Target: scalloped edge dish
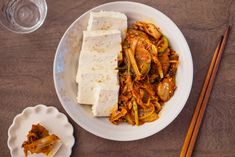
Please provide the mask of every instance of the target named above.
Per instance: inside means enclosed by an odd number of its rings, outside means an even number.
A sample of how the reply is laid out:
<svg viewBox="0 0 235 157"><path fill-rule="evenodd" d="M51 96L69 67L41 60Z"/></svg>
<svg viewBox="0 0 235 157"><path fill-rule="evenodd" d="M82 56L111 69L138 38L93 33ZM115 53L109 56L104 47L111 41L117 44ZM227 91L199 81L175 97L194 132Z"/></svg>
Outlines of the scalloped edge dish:
<svg viewBox="0 0 235 157"><path fill-rule="evenodd" d="M14 157L24 157L24 153L23 148L21 148L22 143L26 140L27 135L33 124L41 123L49 132L57 135L61 139L62 145L61 147L55 155L54 157L61 156L65 157L69 157L70 156L72 152L72 148L75 142L75 140L73 134L74 130L73 127L68 120L68 118L62 113L58 111L55 107L42 105L43 104L40 104L33 107L28 107L23 110L20 114L16 115L11 125L8 130L8 139L7 144L10 151L11 156Z"/></svg>

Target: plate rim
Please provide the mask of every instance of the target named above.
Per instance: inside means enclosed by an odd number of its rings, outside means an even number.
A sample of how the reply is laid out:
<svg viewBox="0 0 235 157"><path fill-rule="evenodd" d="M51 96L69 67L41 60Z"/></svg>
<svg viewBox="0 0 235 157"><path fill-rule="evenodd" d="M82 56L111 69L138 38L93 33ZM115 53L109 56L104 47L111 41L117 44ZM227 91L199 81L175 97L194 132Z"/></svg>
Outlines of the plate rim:
<svg viewBox="0 0 235 157"><path fill-rule="evenodd" d="M179 28L173 20L171 19L161 11L155 8L145 4L137 2L127 1L116 1L114 2L110 2L99 5L90 9L85 12L72 22L63 35L57 47L54 59L53 66L53 76L54 84L56 92L57 95L61 104L70 117L81 127L85 130L99 137L110 140L117 141L133 141L143 139L153 135L162 130L172 123L181 112L186 104L187 102L192 89L193 79L193 64L192 55L188 44L183 34ZM69 109L65 106L66 102L64 102L57 86L56 69L56 63L58 58L59 48L62 43L63 40L68 32L73 26L81 18L91 11L104 6L112 4L116 4L118 3L122 3L134 5L141 5L144 7L149 8L159 13L160 14L173 25L174 25L182 39L185 44L184 43L185 48L189 53L189 60L190 58L188 65L191 72L189 75L189 85L190 85L187 89L188 91L185 96L184 104L168 121L168 123L161 128L161 129L150 132L146 135L141 135L129 138L123 138L121 139L117 138L103 135L105 134L101 134L94 131L85 125L81 122L69 112Z"/></svg>

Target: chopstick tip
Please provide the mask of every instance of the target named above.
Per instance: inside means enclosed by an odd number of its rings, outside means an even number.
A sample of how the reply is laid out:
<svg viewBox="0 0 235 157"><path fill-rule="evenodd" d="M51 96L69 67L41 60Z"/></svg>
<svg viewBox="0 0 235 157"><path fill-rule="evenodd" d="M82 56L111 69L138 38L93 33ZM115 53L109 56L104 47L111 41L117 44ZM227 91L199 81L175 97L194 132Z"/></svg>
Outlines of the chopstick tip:
<svg viewBox="0 0 235 157"><path fill-rule="evenodd" d="M225 38L227 41L226 37L227 39L231 28L231 25L228 25L228 26L224 33L223 38Z"/></svg>

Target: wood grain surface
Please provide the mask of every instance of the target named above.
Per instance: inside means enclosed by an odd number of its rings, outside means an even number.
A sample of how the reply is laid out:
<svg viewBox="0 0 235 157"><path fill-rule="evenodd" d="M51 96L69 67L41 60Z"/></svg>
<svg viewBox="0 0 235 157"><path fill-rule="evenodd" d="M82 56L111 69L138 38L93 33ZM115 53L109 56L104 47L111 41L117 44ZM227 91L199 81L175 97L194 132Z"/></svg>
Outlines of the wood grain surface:
<svg viewBox="0 0 235 157"><path fill-rule="evenodd" d="M172 19L178 26L185 36L191 50L194 64L194 78L192 90L189 98L183 110L177 118L166 128L162 131L148 138L131 142L115 142L97 137L89 133L80 127L69 117L69 121L74 125L76 142L73 148L72 157L121 157L131 156L140 157L177 157L179 153L184 140L201 87L215 48L220 36L229 24L232 25L231 33L219 70L206 112L193 155L193 157L235 157L235 53L235 33L234 29L235 19L235 0L169 0L139 0L139 2L144 3L160 10ZM48 14L44 24L40 29L30 34L20 35L9 32L4 27L0 26L0 136L0 157L8 157L10 154L7 145L7 131L12 122L13 118L25 108L40 103L54 106L67 115L65 111L62 107L57 97L53 83L52 70L54 56L59 41L63 34L71 23L82 14L86 11L100 4L110 2L106 0L47 0L48 4Z"/></svg>

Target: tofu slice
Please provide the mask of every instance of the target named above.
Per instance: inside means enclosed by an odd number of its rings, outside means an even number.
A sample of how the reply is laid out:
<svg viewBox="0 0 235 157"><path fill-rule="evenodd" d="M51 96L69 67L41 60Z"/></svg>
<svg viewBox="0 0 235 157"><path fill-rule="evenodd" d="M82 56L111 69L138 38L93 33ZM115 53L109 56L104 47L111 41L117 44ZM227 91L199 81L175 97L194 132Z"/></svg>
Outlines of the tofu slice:
<svg viewBox="0 0 235 157"><path fill-rule="evenodd" d="M92 107L92 112L94 116L100 117L104 117L109 116L114 108L116 108L117 110L118 105L119 87L118 85L106 84L102 83L98 83L96 84L95 95L95 101L93 106Z"/></svg>
<svg viewBox="0 0 235 157"><path fill-rule="evenodd" d="M122 38L124 39L126 33L127 27L127 18L125 14L119 12L105 11L99 12L91 12L88 24L87 31L83 31L83 38L82 49L80 55L78 69L76 79L77 84L78 82L78 95L77 99L78 103L83 104L89 104L93 105L92 111L95 116L109 116L113 108L117 107L118 102L119 90L118 70L114 70L118 67L118 57L122 48L121 46Z"/></svg>
<svg viewBox="0 0 235 157"><path fill-rule="evenodd" d="M100 54L98 54L94 52L89 52L91 53L86 52L82 52L80 55L79 60L79 64L77 73L76 82L78 82L78 78L80 74L78 74L82 71L88 70L89 71L106 70L116 70L118 66L118 53L113 53L111 52L106 55Z"/></svg>
<svg viewBox="0 0 235 157"><path fill-rule="evenodd" d="M105 70L93 71L89 71L85 70L87 71L81 71L78 76L78 95L77 99L78 103L83 104L87 104L91 105L95 103L95 87L96 83L102 83L107 85L109 84L118 85L119 80L118 79L118 71L116 70L109 70L111 71Z"/></svg>
<svg viewBox="0 0 235 157"><path fill-rule="evenodd" d="M125 37L126 32L127 28L127 16L124 14L119 12L109 11L101 11L99 12L91 12L90 14L90 18L89 18L87 30L89 31L98 30L117 30L121 31L122 37L123 40Z"/></svg>
<svg viewBox="0 0 235 157"><path fill-rule="evenodd" d="M111 30L113 31L95 31L87 32L89 31L84 31L83 36L83 42L82 49L80 54L78 67L76 79L76 82L79 83L78 80L79 74L81 70L82 69L86 68L87 70L91 69L96 70L103 69L101 70L113 70L116 68L117 64L118 61L116 59L120 53L121 49L121 42L120 31L116 30ZM102 67L106 68L102 69Z"/></svg>
<svg viewBox="0 0 235 157"><path fill-rule="evenodd" d="M83 31L83 35L82 52L95 52L98 54L106 53L113 52L111 53L116 53L121 51L121 40L120 31L118 30L98 30L94 31Z"/></svg>

